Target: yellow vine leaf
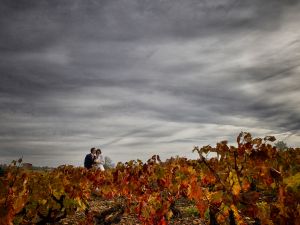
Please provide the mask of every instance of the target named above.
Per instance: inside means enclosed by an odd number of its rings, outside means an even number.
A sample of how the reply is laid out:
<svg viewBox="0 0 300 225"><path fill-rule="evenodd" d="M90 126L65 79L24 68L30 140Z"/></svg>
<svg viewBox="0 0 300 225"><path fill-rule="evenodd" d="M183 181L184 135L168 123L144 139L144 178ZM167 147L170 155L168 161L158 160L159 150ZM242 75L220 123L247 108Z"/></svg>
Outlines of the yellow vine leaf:
<svg viewBox="0 0 300 225"><path fill-rule="evenodd" d="M287 187L291 187L296 193L298 189L299 190L298 188L300 188L300 172L297 173L293 176L291 176L286 178L285 177L283 181L286 185L287 183Z"/></svg>
<svg viewBox="0 0 300 225"><path fill-rule="evenodd" d="M236 222L237 225L247 225L247 224L241 216L238 211L238 210L235 205L232 204L230 207L234 214L234 215Z"/></svg>
<svg viewBox="0 0 300 225"><path fill-rule="evenodd" d="M232 191L233 195L238 196L240 194L241 188L239 184L235 183L232 188Z"/></svg>

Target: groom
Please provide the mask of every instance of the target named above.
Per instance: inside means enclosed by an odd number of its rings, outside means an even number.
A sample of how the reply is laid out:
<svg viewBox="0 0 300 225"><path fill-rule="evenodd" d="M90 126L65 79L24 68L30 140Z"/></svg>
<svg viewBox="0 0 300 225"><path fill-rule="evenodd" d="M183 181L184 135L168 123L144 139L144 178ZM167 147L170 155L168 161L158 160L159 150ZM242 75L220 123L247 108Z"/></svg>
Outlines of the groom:
<svg viewBox="0 0 300 225"><path fill-rule="evenodd" d="M91 148L90 153L86 155L84 162L84 167L88 169L92 168L92 167L94 163L95 158L96 148Z"/></svg>

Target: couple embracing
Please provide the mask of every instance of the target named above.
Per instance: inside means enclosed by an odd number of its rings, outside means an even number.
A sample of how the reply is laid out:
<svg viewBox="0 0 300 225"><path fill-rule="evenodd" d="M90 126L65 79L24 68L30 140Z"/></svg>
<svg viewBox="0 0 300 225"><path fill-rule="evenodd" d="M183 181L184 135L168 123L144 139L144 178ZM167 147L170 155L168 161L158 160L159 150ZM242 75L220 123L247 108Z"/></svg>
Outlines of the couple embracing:
<svg viewBox="0 0 300 225"><path fill-rule="evenodd" d="M102 171L104 171L104 160L102 154L101 149L97 149L93 147L92 149L91 147L90 153L86 155L84 162L84 167L88 169L94 168L98 168Z"/></svg>

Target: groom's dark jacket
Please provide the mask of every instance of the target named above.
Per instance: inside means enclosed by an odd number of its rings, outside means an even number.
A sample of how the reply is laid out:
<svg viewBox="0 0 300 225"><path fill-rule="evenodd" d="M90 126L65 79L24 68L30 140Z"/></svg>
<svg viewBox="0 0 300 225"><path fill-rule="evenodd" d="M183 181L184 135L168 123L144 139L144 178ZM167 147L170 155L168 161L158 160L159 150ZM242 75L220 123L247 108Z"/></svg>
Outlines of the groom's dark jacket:
<svg viewBox="0 0 300 225"><path fill-rule="evenodd" d="M93 158L92 154L87 154L84 161L84 167L88 169L92 168L92 167L94 163L94 156Z"/></svg>

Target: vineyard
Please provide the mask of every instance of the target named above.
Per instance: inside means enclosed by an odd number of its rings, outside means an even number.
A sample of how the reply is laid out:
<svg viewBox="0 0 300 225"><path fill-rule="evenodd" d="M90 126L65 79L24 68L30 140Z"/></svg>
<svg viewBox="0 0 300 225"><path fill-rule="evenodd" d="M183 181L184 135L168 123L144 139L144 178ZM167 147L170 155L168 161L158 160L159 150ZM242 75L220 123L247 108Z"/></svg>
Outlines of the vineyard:
<svg viewBox="0 0 300 225"><path fill-rule="evenodd" d="M195 213L199 219L199 224L258 225L300 224L300 148L290 148L284 151L277 150L272 144L276 139L271 135L264 138L253 138L250 133L242 132L237 138L237 147L229 146L226 140L218 143L214 146L194 147L193 152L199 155L199 160L193 160L177 157L162 162L157 154L144 163L138 160L117 164L115 168L104 171L93 169L89 170L80 167L62 166L50 171L32 171L21 167L22 160L15 161L0 175L0 225L23 224L59 224L63 219L81 212L85 219L78 220L76 224L117 224L124 215L135 214L140 224L170 224L173 219L182 215L176 204L180 199L191 202L196 209ZM116 199L118 203L106 210L100 211L91 210L91 200L96 197L107 200ZM205 155L212 152L216 154L216 158L207 159Z"/></svg>

